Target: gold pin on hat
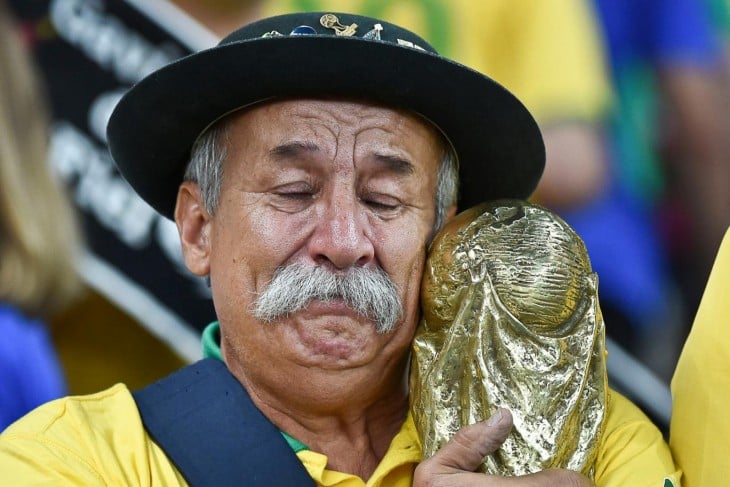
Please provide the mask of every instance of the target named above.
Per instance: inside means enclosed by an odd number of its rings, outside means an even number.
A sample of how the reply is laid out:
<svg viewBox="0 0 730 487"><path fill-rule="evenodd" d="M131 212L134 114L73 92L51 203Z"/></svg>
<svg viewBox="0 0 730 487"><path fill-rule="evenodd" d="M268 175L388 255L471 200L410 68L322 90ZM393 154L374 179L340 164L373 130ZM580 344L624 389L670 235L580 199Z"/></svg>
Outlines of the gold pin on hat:
<svg viewBox="0 0 730 487"><path fill-rule="evenodd" d="M354 35L358 26L355 22L348 26L342 25L336 15L332 14L324 14L320 19L320 23L323 27L335 30L334 31L337 36L350 36Z"/></svg>

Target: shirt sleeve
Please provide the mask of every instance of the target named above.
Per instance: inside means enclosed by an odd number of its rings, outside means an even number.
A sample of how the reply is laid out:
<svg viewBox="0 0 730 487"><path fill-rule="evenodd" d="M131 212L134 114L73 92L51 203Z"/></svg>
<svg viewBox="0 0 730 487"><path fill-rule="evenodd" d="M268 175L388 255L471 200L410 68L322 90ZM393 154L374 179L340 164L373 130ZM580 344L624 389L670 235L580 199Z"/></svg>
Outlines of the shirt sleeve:
<svg viewBox="0 0 730 487"><path fill-rule="evenodd" d="M672 382L673 408L670 429L670 444L677 463L684 469L686 487L726 485L730 471L730 458L725 447L730 437L730 417L727 412L728 398L730 391L730 301L727 294L730 289L730 229L726 234L717 257L688 338L680 357Z"/></svg>
<svg viewBox="0 0 730 487"><path fill-rule="evenodd" d="M614 391L610 391L605 426L596 465L595 482L598 487L618 487L630 485L637 487L658 487L679 486L681 472L676 468L668 446L659 430L643 413L640 409L623 396Z"/></svg>
<svg viewBox="0 0 730 487"><path fill-rule="evenodd" d="M11 479L14 486L46 485L106 486L104 480L88 463L68 449L51 441L43 441L39 438L31 436L10 434L0 437L0 471L5 480Z"/></svg>
<svg viewBox="0 0 730 487"><path fill-rule="evenodd" d="M95 470L90 461L79 454L79 448L68 446L75 443L82 444L75 435L75 431L70 431L67 441L60 441L55 435L47 433L66 412L65 401L61 399L46 404L36 409L6 429L0 436L0 480L12 480L12 485L22 486L31 485L56 485L101 486L106 485L101 475Z"/></svg>
<svg viewBox="0 0 730 487"><path fill-rule="evenodd" d="M0 434L0 485L27 486L117 486L128 485L141 486L162 485L172 487L187 485L182 476L158 445L147 435L131 394L124 385L118 384L108 389L95 394L62 398L40 406L13 424Z"/></svg>

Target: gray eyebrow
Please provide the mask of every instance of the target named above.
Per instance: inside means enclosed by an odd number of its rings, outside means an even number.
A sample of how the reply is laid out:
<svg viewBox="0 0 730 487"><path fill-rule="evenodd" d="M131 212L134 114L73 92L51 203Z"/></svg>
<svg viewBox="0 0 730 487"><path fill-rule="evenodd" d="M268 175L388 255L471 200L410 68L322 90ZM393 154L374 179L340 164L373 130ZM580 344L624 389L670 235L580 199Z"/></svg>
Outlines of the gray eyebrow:
<svg viewBox="0 0 730 487"><path fill-rule="evenodd" d="M269 153L275 161L282 161L293 158L300 157L305 154L315 153L320 151L320 147L315 143L311 141L290 141L279 145L271 149ZM415 173L415 167L409 160L392 154L374 153L372 156L373 160L396 174L409 175Z"/></svg>
<svg viewBox="0 0 730 487"><path fill-rule="evenodd" d="M278 160L283 160L302 155L304 153L311 153L320 151L320 147L312 141L291 141L279 145L271 149L269 152L273 159Z"/></svg>
<svg viewBox="0 0 730 487"><path fill-rule="evenodd" d="M406 175L412 174L416 171L414 165L408 160L398 156L388 154L376 153L373 156L376 162L378 162L382 164L392 171L397 174Z"/></svg>

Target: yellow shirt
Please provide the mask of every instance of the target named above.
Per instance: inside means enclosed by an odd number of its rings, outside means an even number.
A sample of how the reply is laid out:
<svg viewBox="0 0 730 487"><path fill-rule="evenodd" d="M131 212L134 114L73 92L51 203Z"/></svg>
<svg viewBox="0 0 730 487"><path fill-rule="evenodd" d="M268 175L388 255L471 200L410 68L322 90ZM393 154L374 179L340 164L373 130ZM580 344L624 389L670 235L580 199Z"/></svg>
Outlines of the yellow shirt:
<svg viewBox="0 0 730 487"><path fill-rule="evenodd" d="M722 243L691 330L680 357L672 382L673 408L670 427L670 445L677 463L684 472L684 485L690 487L727 485L730 472L730 458L725 448L730 440L730 416L727 411L730 392L730 231L728 231Z"/></svg>
<svg viewBox="0 0 730 487"><path fill-rule="evenodd" d="M408 28L428 41L442 54L488 75L514 93L527 107L540 124L570 120L597 120L602 116L609 102L610 86L604 67L603 48L589 3L582 0L349 0L267 0L262 6L264 16L300 11L321 11L362 13ZM359 26L358 36L373 26ZM378 70L378 65L367 68Z"/></svg>
<svg viewBox="0 0 730 487"><path fill-rule="evenodd" d="M108 486L115 485L154 486L187 486L186 482L164 453L146 433L130 392L124 385L118 384L104 391L90 395L64 398L43 405L12 425L0 435L0 485L49 485ZM663 487L666 475L678 486L679 473L675 471L668 447L655 427L633 404L615 392L611 392L605 429L596 466L596 485L600 487L638 486ZM367 482L353 475L326 470L327 457L312 451L301 451L297 455L318 485L330 487L403 487L411 485L413 472L421 453L414 425L409 417L394 439L379 466Z"/></svg>

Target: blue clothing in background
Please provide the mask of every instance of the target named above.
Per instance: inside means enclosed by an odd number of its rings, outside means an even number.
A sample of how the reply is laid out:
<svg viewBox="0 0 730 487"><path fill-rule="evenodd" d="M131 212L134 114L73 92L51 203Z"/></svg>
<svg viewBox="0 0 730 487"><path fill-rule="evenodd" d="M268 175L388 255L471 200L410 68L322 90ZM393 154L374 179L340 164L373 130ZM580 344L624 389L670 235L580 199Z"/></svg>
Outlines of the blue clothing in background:
<svg viewBox="0 0 730 487"><path fill-rule="evenodd" d="M596 12L604 33L611 69L615 72L635 63L651 63L656 66L660 66L665 62L674 65L685 62L705 66L716 61L719 53L719 45L711 24L705 4L699 0L595 0Z"/></svg>
<svg viewBox="0 0 730 487"><path fill-rule="evenodd" d="M706 67L718 59L719 47L702 3L696 0L594 0L598 23L603 31L607 57L615 93L615 107L608 121L608 144L607 151L611 166L611 188L580 210L560 214L585 240L593 266L599 277L599 289L602 305L620 311L637 330L661 325L668 315L672 284L667 262L657 228L655 212L663 187L663 167L657 152L657 129L660 125L660 103L655 82L656 69L668 66L689 66Z"/></svg>
<svg viewBox="0 0 730 487"><path fill-rule="evenodd" d="M66 394L66 383L46 325L41 321L29 318L12 306L0 304L0 431L4 430L7 426L34 408L50 400L61 397Z"/></svg>
<svg viewBox="0 0 730 487"><path fill-rule="evenodd" d="M697 0L594 0L597 19L603 32L610 73L616 93L614 111L610 120L614 169L620 186L626 187L636 197L652 205L660 195L663 188L663 166L657 154L657 143L661 112L661 99L656 81L657 68L674 67L710 69L721 59L721 50L718 36L711 22L705 3Z"/></svg>

